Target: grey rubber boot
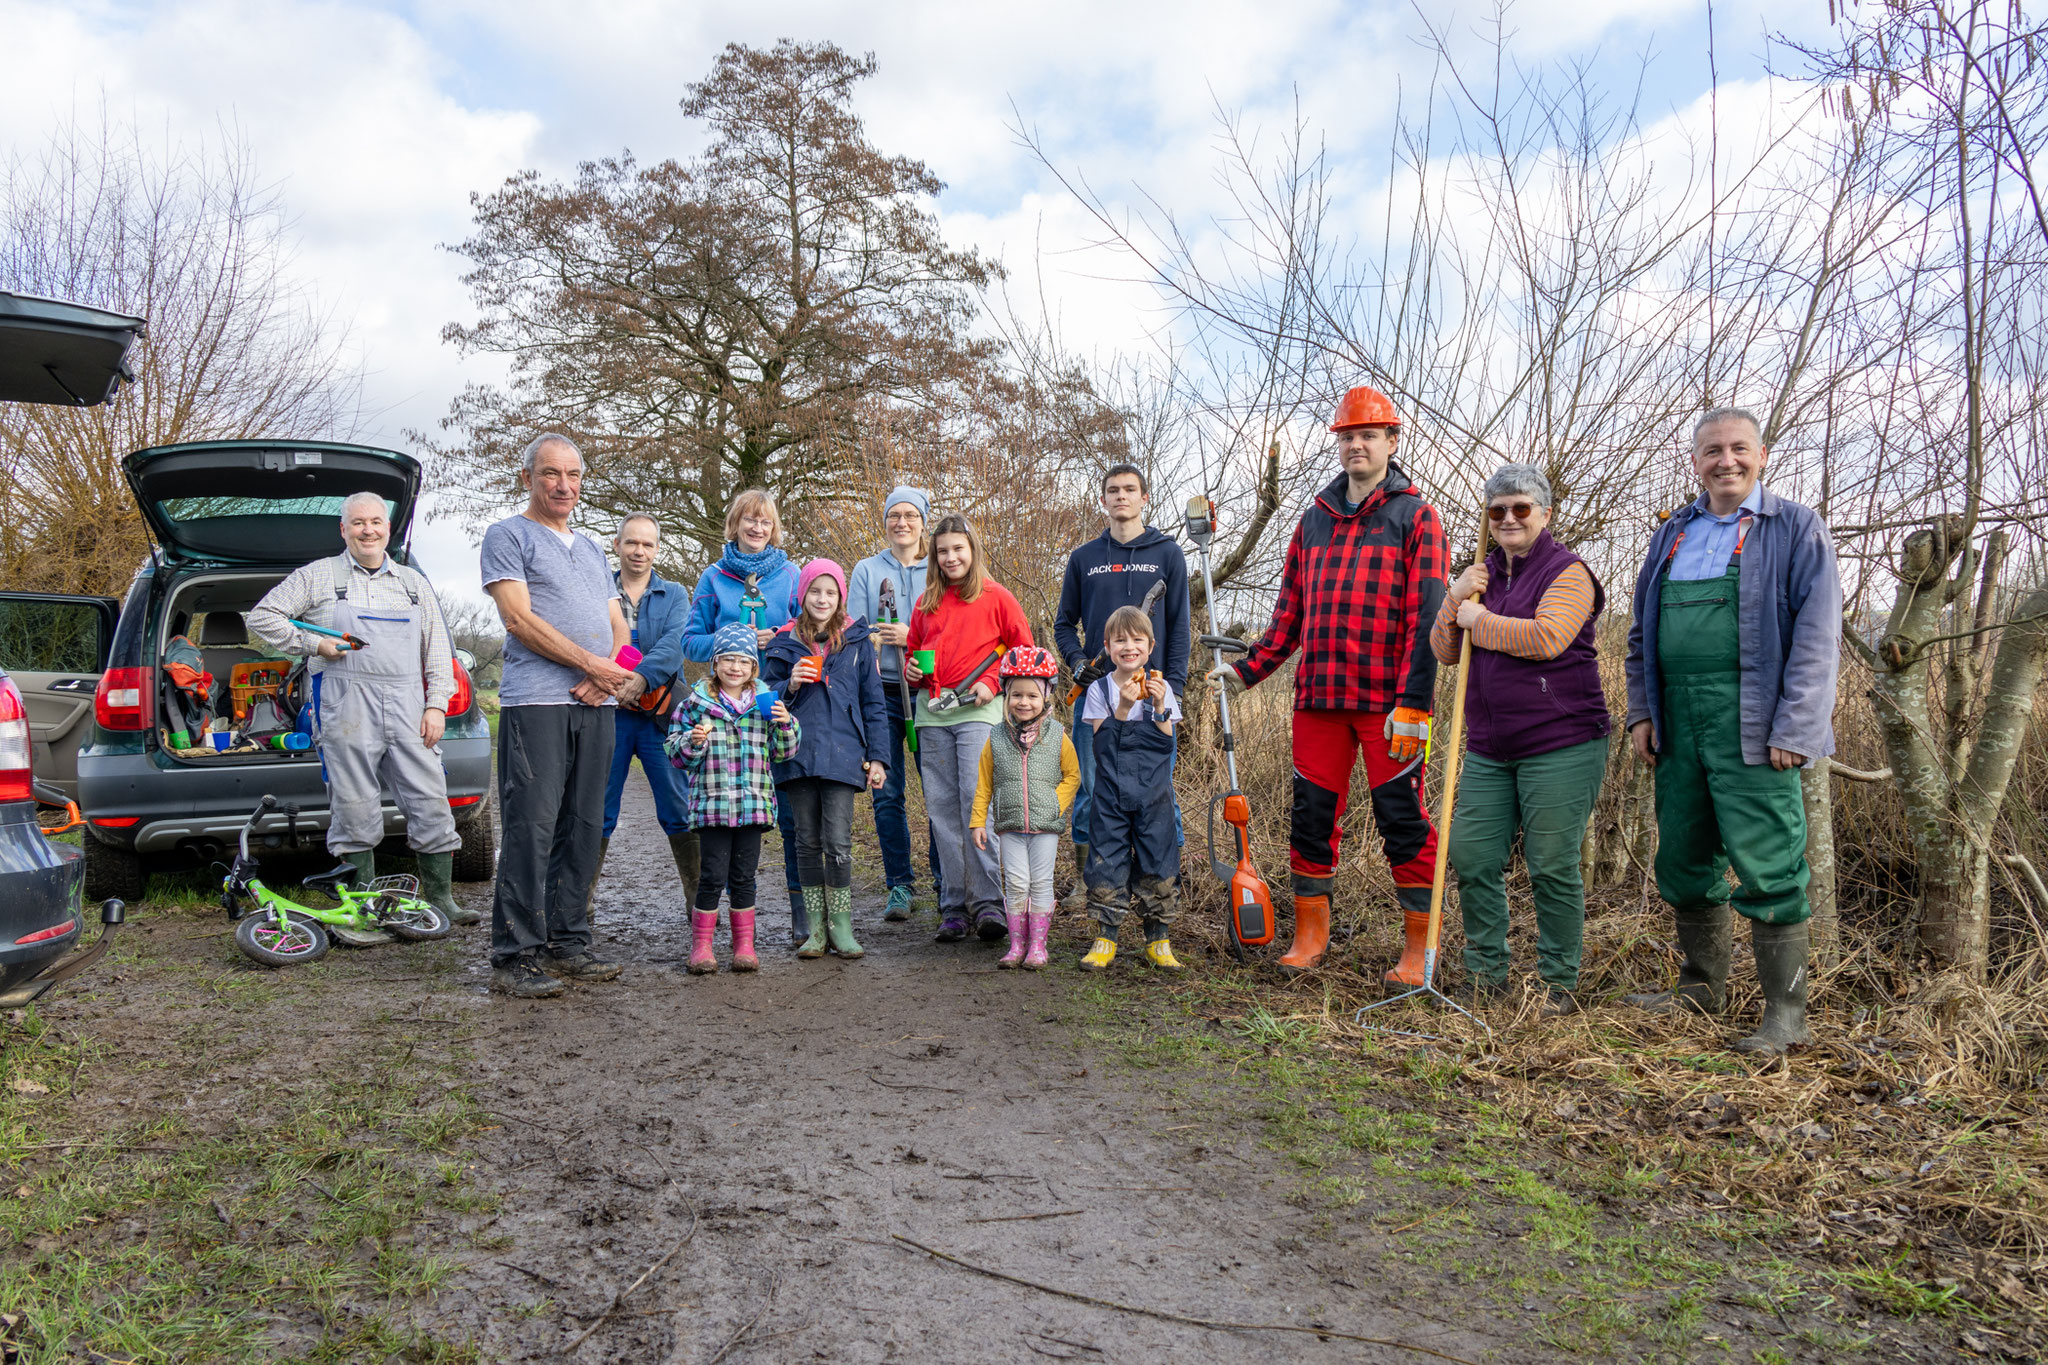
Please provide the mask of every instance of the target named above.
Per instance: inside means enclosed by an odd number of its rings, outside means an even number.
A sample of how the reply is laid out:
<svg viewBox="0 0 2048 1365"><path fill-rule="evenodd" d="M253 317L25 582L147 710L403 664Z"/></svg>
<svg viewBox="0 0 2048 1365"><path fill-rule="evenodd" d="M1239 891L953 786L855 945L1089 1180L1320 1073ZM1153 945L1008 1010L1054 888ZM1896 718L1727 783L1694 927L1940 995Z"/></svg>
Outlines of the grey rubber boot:
<svg viewBox="0 0 2048 1365"><path fill-rule="evenodd" d="M1058 908L1069 913L1085 913L1090 902L1084 874L1088 856L1088 845L1076 842L1073 846L1073 857L1076 881L1073 890Z"/></svg>
<svg viewBox="0 0 2048 1365"><path fill-rule="evenodd" d="M452 894L452 852L417 854L420 896L447 915L454 925L471 925L481 921L481 912L463 906Z"/></svg>
<svg viewBox="0 0 2048 1365"><path fill-rule="evenodd" d="M686 906L693 905L701 873L701 848L696 831L667 835L673 859L683 887Z"/></svg>
<svg viewBox="0 0 2048 1365"><path fill-rule="evenodd" d="M1807 1025L1810 936L1807 922L1790 925L1752 924L1752 944L1764 1005L1762 1022L1757 1032L1733 1044L1737 1052L1781 1056L1789 1047L1809 1044L1813 1040Z"/></svg>
<svg viewBox="0 0 2048 1365"><path fill-rule="evenodd" d="M586 895L585 915L587 924L595 924L594 905L595 882L602 874L609 843L609 836L600 839L599 858ZM689 894L694 897L694 884Z"/></svg>
<svg viewBox="0 0 2048 1365"><path fill-rule="evenodd" d="M1684 1011L1715 1015L1726 1007L1726 988L1732 953L1732 910L1726 904L1700 908L1674 909L1676 935L1684 957L1675 986L1669 990L1625 996L1624 1002L1657 1014Z"/></svg>

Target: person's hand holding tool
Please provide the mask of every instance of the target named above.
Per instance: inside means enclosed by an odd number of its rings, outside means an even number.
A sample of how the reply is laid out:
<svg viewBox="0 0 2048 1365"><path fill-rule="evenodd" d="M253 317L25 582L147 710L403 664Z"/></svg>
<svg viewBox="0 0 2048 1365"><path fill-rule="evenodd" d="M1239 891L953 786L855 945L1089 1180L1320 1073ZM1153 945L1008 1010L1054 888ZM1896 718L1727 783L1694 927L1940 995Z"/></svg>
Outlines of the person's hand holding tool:
<svg viewBox="0 0 2048 1365"><path fill-rule="evenodd" d="M1241 675L1233 665L1226 661L1218 661L1207 675L1232 694L1239 693L1245 690L1246 685Z"/></svg>
<svg viewBox="0 0 2048 1365"><path fill-rule="evenodd" d="M1469 597L1459 602L1455 617L1456 623L1461 629L1470 630L1484 617L1489 614L1476 597Z"/></svg>
<svg viewBox="0 0 2048 1365"><path fill-rule="evenodd" d="M1383 728L1383 734L1389 741L1388 753L1393 759L1405 763L1413 760L1423 753L1429 741L1431 716L1429 712L1407 707L1395 707Z"/></svg>
<svg viewBox="0 0 2048 1365"><path fill-rule="evenodd" d="M1453 600L1460 601L1475 599L1482 597L1489 585L1490 577L1483 561L1478 561L1467 567L1452 580L1449 591Z"/></svg>

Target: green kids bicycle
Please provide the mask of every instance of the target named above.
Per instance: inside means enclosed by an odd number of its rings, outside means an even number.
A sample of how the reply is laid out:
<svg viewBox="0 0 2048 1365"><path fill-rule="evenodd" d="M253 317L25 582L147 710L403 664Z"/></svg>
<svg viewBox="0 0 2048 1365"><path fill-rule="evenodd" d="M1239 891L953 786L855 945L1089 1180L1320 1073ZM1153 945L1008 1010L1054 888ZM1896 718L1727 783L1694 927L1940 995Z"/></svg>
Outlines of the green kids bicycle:
<svg viewBox="0 0 2048 1365"><path fill-rule="evenodd" d="M409 940L434 940L447 936L454 926L446 914L419 896L417 878L403 875L380 877L363 889L349 885L357 871L349 863L303 880L302 885L334 898L338 903L329 909L304 906L277 894L256 877L260 867L249 851L249 836L261 817L279 806L274 796L265 795L240 832L238 855L224 878L222 903L235 927L237 946L255 961L276 967L310 963L327 953L333 937L361 947L390 941L391 936ZM291 839L296 842L296 804L283 806Z"/></svg>

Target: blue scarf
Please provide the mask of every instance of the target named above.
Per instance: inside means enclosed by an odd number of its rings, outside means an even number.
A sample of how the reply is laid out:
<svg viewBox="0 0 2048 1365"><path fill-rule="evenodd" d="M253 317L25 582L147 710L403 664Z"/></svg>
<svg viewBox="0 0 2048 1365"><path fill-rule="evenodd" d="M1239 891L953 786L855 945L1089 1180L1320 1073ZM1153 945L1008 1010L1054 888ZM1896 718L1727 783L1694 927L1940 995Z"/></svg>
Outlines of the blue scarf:
<svg viewBox="0 0 2048 1365"><path fill-rule="evenodd" d="M748 574L755 574L762 580L766 580L789 562L787 554L779 547L771 544L756 553L750 554L740 551L735 541L728 541L718 565L735 576L744 578Z"/></svg>

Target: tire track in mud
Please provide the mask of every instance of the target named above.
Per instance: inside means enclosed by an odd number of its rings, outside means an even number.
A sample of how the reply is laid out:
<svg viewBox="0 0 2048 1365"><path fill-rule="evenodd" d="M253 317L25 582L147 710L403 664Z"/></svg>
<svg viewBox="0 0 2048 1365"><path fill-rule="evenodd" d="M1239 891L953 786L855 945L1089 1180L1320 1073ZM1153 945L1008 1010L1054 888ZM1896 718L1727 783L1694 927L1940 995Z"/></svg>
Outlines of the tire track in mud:
<svg viewBox="0 0 2048 1365"><path fill-rule="evenodd" d="M1292 1180L1268 1153L1206 1121L1156 1130L1169 1100L1093 1060L1057 1014L1072 971L996 972L1000 945L933 943L931 916L885 924L877 897L856 895L856 932L869 953L861 962L800 962L789 952L778 848L763 848L761 972L687 977L688 929L667 848L636 776L597 894L599 949L627 962L620 981L533 1003L486 996L480 941L464 981L477 1054L467 1085L501 1125L478 1141L477 1180L504 1199L496 1217L468 1221L500 1248L467 1256L434 1330L475 1339L486 1360L557 1358L648 1267L675 1253L567 1358L589 1361L829 1361L868 1362L1429 1360L1414 1352L1288 1333L1219 1332L1086 1305L982 1277L902 1247L897 1232L989 1269L1088 1295L1197 1317L1332 1327L1474 1359L1530 1359L1513 1331L1443 1303L1415 1268L1379 1262L1386 1239L1365 1230L1369 1204L1340 1231L1283 1198Z"/></svg>

